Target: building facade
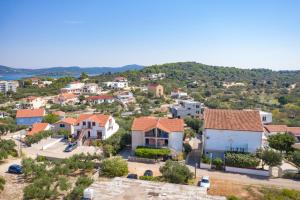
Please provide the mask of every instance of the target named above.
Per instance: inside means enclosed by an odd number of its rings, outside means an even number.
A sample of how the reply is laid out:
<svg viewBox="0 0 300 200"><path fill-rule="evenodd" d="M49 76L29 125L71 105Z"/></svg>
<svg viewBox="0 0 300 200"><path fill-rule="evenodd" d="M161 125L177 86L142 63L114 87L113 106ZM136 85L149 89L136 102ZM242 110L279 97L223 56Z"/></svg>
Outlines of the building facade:
<svg viewBox="0 0 300 200"><path fill-rule="evenodd" d="M148 87L148 92L149 92L153 93L155 97L160 97L164 96L164 89L162 85L153 83L152 84L148 84L147 89Z"/></svg>
<svg viewBox="0 0 300 200"><path fill-rule="evenodd" d="M0 92L5 94L6 93L10 91L15 92L16 92L19 85L20 84L16 81L0 81Z"/></svg>
<svg viewBox="0 0 300 200"><path fill-rule="evenodd" d="M43 118L44 117L46 113L44 109L42 108L38 109L23 109L17 110L16 117L16 121L17 125L31 125L33 124L42 122Z"/></svg>
<svg viewBox="0 0 300 200"><path fill-rule="evenodd" d="M198 118L202 116L203 104L200 103L200 102L188 100L180 100L177 105L173 105L171 108L172 117L175 118L184 118L188 116Z"/></svg>

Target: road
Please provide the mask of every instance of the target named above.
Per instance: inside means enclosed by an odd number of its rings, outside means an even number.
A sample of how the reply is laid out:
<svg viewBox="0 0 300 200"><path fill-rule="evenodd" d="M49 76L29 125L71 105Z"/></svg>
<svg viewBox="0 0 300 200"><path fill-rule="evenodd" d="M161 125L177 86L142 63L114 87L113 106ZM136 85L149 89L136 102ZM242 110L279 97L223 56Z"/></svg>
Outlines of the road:
<svg viewBox="0 0 300 200"><path fill-rule="evenodd" d="M234 173L225 172L221 171L216 171L201 169L197 169L196 171L196 175L199 179L200 178L205 175L209 175L211 179L222 180L230 182L233 182L237 184L248 185L252 185L273 186L283 188L295 189L300 190L300 181L296 181L288 179L278 178L267 178L259 176L252 176ZM148 169L152 170L156 176L160 175L159 168L159 167L163 165L163 163L155 164L146 164L142 163L128 162L129 170L132 173L136 173L140 176L143 175L143 172ZM196 168L189 166L188 166L193 173L195 169Z"/></svg>

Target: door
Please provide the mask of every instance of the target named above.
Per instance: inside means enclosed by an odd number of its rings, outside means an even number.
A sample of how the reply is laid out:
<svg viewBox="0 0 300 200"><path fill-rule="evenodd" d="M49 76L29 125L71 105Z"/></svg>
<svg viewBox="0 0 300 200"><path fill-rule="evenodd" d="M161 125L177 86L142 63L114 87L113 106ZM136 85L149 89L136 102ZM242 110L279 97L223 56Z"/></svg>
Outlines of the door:
<svg viewBox="0 0 300 200"><path fill-rule="evenodd" d="M88 128L91 128L91 122L88 122Z"/></svg>
<svg viewBox="0 0 300 200"><path fill-rule="evenodd" d="M90 131L88 131L88 138L90 138Z"/></svg>
<svg viewBox="0 0 300 200"><path fill-rule="evenodd" d="M98 139L102 139L102 131L97 131L97 137Z"/></svg>

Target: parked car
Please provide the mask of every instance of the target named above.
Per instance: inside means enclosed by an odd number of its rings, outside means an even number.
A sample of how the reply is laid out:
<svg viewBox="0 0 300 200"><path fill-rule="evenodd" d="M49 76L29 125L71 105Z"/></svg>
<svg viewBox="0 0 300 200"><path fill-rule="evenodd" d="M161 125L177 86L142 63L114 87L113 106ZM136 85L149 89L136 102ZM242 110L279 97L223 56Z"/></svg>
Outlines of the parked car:
<svg viewBox="0 0 300 200"><path fill-rule="evenodd" d="M67 147L65 148L64 152L70 152L74 150L76 147L77 149L78 144L76 142L74 143L69 143Z"/></svg>
<svg viewBox="0 0 300 200"><path fill-rule="evenodd" d="M9 174L10 173L17 174L22 174L23 173L22 166L15 164L11 165L10 165L8 169Z"/></svg>
<svg viewBox="0 0 300 200"><path fill-rule="evenodd" d="M209 176L203 176L199 184L200 187L204 187L205 188L210 189L210 180Z"/></svg>
<svg viewBox="0 0 300 200"><path fill-rule="evenodd" d="M153 171L149 170L147 170L144 172L144 176L153 176Z"/></svg>
<svg viewBox="0 0 300 200"><path fill-rule="evenodd" d="M138 179L138 175L136 174L128 174L127 178L132 179Z"/></svg>

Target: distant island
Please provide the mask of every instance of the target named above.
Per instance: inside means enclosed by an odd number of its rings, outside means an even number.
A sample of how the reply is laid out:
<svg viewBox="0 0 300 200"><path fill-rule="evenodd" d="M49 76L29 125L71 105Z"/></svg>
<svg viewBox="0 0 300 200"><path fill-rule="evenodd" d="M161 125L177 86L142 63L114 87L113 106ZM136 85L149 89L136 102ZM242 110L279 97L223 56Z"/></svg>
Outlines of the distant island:
<svg viewBox="0 0 300 200"><path fill-rule="evenodd" d="M37 76L59 77L66 76L70 76L77 77L83 72L87 73L89 75L98 75L106 73L111 73L124 72L130 70L140 70L144 68L144 66L139 65L135 64L131 64L133 65L127 65L119 67L80 67L76 66L64 67L56 67L46 68L34 69L16 68L0 65L0 80L17 80L28 77Z"/></svg>

